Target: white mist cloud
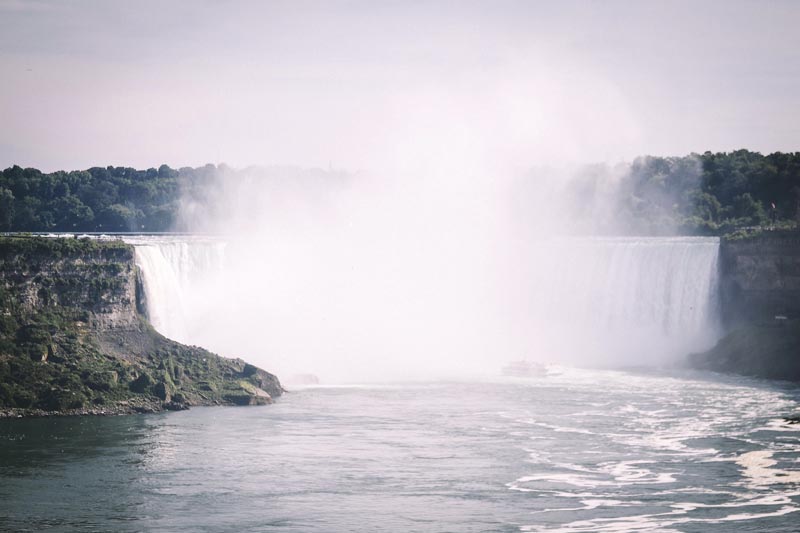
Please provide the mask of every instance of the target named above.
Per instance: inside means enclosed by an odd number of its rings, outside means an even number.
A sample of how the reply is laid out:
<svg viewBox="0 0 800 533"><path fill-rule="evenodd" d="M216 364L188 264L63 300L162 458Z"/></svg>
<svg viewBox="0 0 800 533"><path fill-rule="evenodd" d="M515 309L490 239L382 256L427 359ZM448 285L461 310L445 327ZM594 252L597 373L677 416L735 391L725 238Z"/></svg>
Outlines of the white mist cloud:
<svg viewBox="0 0 800 533"><path fill-rule="evenodd" d="M597 365L665 363L705 345L716 336L714 298L716 244L712 241L678 241L551 239L553 232L568 233L572 211L562 211L572 194L557 180L558 189L529 188L540 195L517 199L514 179L477 158L467 159L473 166L455 166L448 158L419 158L398 168L387 166L385 173L352 175L284 168L223 169L220 178L209 183L210 208L187 197L185 214L189 229L220 234L226 245L222 270L197 268L208 261L197 249L175 263L199 276L182 291L185 301L181 327L161 331L181 333L180 341L200 344L228 356L242 356L287 378L296 373L315 373L326 382L496 375L506 361L523 357L544 361ZM599 209L615 195L613 185L596 199ZM514 200L529 216L515 217ZM601 178L614 177L601 168Z"/></svg>

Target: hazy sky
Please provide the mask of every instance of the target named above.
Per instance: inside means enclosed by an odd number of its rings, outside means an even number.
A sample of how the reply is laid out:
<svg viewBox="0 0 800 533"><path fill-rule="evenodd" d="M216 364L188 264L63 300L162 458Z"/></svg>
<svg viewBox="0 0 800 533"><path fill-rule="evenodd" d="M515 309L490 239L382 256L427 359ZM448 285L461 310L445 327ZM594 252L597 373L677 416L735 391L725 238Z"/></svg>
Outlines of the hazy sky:
<svg viewBox="0 0 800 533"><path fill-rule="evenodd" d="M800 2L489 1L481 2L388 1L264 2L228 1L204 2L40 1L0 0L0 167L18 164L47 170L84 168L96 165L156 166L165 162L173 166L226 162L231 165L284 164L346 168L378 167L393 158L468 157L477 151L521 165L627 159L645 153L665 155L746 147L764 152L800 149Z"/></svg>

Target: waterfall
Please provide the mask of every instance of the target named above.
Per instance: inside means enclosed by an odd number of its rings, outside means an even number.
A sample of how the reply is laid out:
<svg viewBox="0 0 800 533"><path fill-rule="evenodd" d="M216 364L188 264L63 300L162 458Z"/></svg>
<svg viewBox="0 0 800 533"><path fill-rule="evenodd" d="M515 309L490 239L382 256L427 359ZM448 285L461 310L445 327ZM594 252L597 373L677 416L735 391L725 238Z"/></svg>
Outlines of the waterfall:
<svg viewBox="0 0 800 533"><path fill-rule="evenodd" d="M429 308L413 308L413 318L403 312L402 299L410 290L447 299L435 276L423 287L415 277L393 293L381 271L341 269L326 256L315 257L261 244L228 248L221 240L176 237L132 237L144 282L151 322L160 333L184 343L202 345L227 356L246 356L269 367L295 372L377 365L443 364L451 367L470 358L487 371L498 368L498 363L523 356L545 361L608 365L670 362L674 357L708 347L718 336L717 267L719 243L718 238L579 238L549 239L528 243L503 276L497 274L498 302L488 301L454 316L437 300L428 300ZM430 351L439 357L416 355L417 362L409 362L413 351ZM478 318L459 324L465 315ZM479 356L467 354L473 345Z"/></svg>
<svg viewBox="0 0 800 533"><path fill-rule="evenodd" d="M525 286L527 306L524 321L533 324L545 340L543 349L557 356L565 351L590 353L600 350L615 352L617 361L627 363L658 361L667 355L704 348L718 335L718 261L719 239L690 237L663 238L617 237L560 239L537 244L535 264Z"/></svg>
<svg viewBox="0 0 800 533"><path fill-rule="evenodd" d="M148 313L150 321L157 331L170 338L188 344L198 343L191 335L192 328L190 311L198 299L202 300L202 290L205 283L223 272L225 243L216 240L184 237L162 237L136 237L125 240L135 246L136 262L143 276L143 283L148 305Z"/></svg>

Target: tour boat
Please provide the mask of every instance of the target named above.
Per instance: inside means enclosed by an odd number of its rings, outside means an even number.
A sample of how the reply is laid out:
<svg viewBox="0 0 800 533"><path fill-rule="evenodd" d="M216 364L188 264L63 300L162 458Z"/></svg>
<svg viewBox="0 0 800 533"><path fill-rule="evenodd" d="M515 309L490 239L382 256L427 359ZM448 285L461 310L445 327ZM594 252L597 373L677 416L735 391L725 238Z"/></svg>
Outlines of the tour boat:
<svg viewBox="0 0 800 533"><path fill-rule="evenodd" d="M547 368L542 364L525 360L516 360L508 363L502 370L502 374L506 376L519 377L535 377L547 375Z"/></svg>

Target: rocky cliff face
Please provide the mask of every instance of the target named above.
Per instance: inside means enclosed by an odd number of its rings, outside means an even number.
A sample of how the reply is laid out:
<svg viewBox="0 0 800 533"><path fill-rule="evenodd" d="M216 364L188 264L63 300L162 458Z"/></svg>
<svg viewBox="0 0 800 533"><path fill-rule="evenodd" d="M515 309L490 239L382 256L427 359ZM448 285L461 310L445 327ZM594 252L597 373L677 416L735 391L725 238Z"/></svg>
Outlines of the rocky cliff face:
<svg viewBox="0 0 800 533"><path fill-rule="evenodd" d="M108 242L16 237L4 239L0 244L1 260L0 276L5 290L14 296L9 302L10 307L5 310L21 316L26 315L31 316L47 309L69 310L84 314L88 321L87 325L97 330L135 327L138 323L136 308L136 282L133 249L118 241Z"/></svg>
<svg viewBox="0 0 800 533"><path fill-rule="evenodd" d="M729 331L710 351L689 355L690 364L697 368L766 378L800 381L800 232L762 232L761 234L735 239L724 239L721 244L720 255L721 302L723 322Z"/></svg>
<svg viewBox="0 0 800 533"><path fill-rule="evenodd" d="M775 316L800 317L800 232L765 232L756 236L738 239L724 239L721 244L720 255L721 292L723 320L731 326L746 322L774 319Z"/></svg>
<svg viewBox="0 0 800 533"><path fill-rule="evenodd" d="M137 308L137 278L133 248L119 241L103 242L92 240L5 237L0 239L0 412L5 414L82 413L111 413L149 411L193 405L235 404L264 404L283 392L276 377L243 361L223 358L197 347L189 347L167 339L155 332Z"/></svg>

